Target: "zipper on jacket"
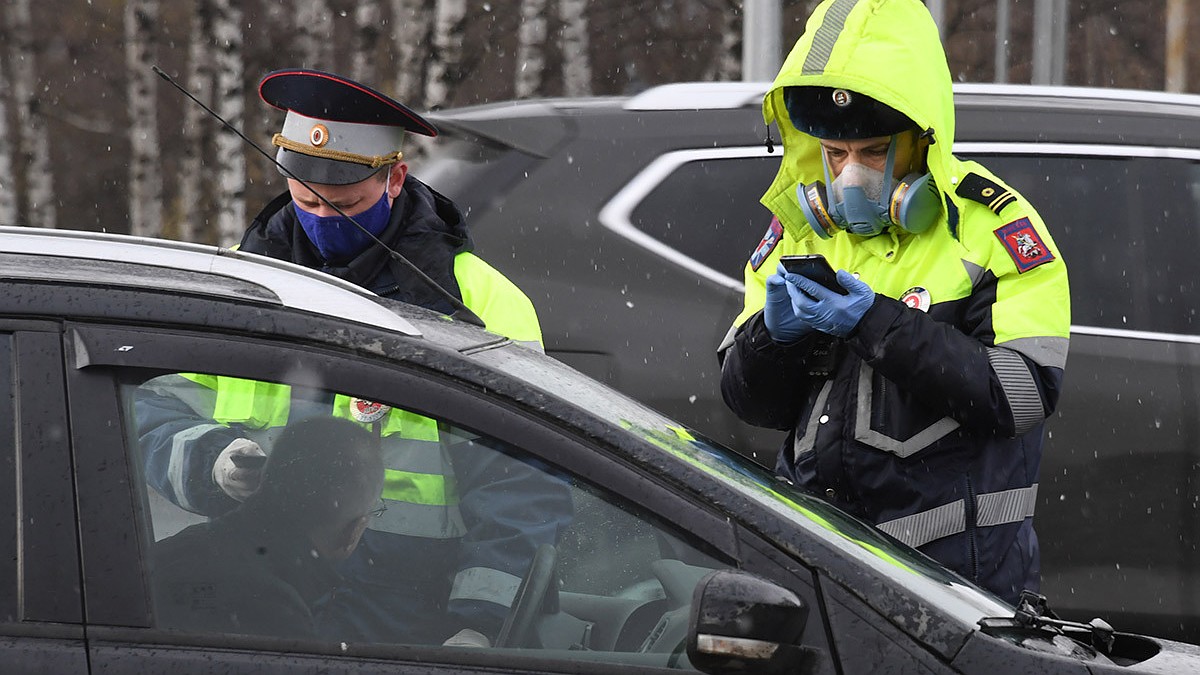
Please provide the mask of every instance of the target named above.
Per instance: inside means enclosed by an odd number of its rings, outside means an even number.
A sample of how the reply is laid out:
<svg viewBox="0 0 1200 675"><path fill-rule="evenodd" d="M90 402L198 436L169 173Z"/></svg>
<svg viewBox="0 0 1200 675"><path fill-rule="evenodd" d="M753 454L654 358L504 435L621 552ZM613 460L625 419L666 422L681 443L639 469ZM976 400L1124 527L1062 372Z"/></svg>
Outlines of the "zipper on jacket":
<svg viewBox="0 0 1200 675"><path fill-rule="evenodd" d="M872 377L878 380L878 389L877 393L879 402L878 409L880 410L879 421L879 425L875 428L881 430L889 429L889 413L890 407L887 396L888 385L888 380L872 370Z"/></svg>
<svg viewBox="0 0 1200 675"><path fill-rule="evenodd" d="M971 580L977 582L979 578L978 565L978 558L976 540L976 497L969 472L965 477L966 485L965 514L964 514L968 548Z"/></svg>

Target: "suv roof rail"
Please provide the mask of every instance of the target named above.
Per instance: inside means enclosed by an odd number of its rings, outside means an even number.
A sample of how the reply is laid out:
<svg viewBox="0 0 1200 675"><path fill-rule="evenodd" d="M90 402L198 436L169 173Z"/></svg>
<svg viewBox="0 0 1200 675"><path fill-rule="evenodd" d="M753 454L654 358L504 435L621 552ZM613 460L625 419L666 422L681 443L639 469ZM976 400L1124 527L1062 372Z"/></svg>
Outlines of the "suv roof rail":
<svg viewBox="0 0 1200 675"><path fill-rule="evenodd" d="M655 86L627 99L623 106L626 110L647 111L730 109L751 105L758 106L771 86L772 82L695 82L675 83ZM1169 103L1200 106L1200 95L1129 89L992 83L954 83L954 94L987 94L1068 98L1073 99L1095 99L1130 102Z"/></svg>
<svg viewBox="0 0 1200 675"><path fill-rule="evenodd" d="M293 263L231 249L200 244L118 234L22 227L0 226L0 253L15 253L134 264L216 275L259 286L275 297L282 306L355 322L390 329L411 336L420 336L421 332L409 321L387 309L377 301L378 296L349 282ZM246 298L219 286L194 290L224 297ZM151 282L136 285L154 286Z"/></svg>
<svg viewBox="0 0 1200 675"><path fill-rule="evenodd" d="M1137 89L1041 85L988 83L956 83L954 87L955 94L981 94L1047 97L1065 99L1095 99L1129 103L1161 103L1200 106L1200 95Z"/></svg>
<svg viewBox="0 0 1200 675"><path fill-rule="evenodd" d="M750 82L730 81L728 82L692 82L667 84L653 87L633 96L626 101L623 107L627 110L649 111L658 110L678 110L731 109L761 103L763 97L771 86L771 82Z"/></svg>

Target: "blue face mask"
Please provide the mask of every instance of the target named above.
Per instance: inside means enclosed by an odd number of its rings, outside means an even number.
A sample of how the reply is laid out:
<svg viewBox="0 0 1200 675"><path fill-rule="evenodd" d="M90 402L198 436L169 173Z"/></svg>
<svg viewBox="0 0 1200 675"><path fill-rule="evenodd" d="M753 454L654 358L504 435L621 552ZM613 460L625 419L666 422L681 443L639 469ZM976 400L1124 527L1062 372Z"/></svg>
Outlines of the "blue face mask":
<svg viewBox="0 0 1200 675"><path fill-rule="evenodd" d="M363 251L372 243L372 239L355 225L346 217L339 215L321 217L306 211L296 205L295 211L303 230L325 260L331 262L339 262L349 260ZM364 212L353 216L353 220L375 236L380 235L387 226L390 219L390 205L387 200L388 192L386 186L384 192L376 203Z"/></svg>

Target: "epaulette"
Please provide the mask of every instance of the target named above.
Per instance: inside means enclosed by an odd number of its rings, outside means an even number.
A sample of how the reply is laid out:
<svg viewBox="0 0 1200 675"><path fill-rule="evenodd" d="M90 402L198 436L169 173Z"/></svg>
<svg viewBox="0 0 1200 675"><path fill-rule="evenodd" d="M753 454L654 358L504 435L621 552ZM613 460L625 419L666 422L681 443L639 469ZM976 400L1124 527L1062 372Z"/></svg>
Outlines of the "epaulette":
<svg viewBox="0 0 1200 675"><path fill-rule="evenodd" d="M1005 187L990 179L975 173L968 173L959 183L955 191L961 197L983 204L996 214L999 215L1004 208L1016 200L1017 196Z"/></svg>

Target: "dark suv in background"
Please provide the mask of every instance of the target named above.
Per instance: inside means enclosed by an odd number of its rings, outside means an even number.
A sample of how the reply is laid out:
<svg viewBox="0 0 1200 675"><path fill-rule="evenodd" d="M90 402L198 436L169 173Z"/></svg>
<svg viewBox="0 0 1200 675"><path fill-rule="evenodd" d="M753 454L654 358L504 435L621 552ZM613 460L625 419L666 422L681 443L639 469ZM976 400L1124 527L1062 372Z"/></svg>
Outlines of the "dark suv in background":
<svg viewBox="0 0 1200 675"><path fill-rule="evenodd" d="M1195 641L1200 637L1200 310L1195 261L1200 250L1200 97L1129 91L966 84L957 88L956 154L983 162L1025 195L1041 211L1070 267L1074 325L1065 392L1051 425L1041 475L1037 523L1041 538L1044 586L1063 614L1082 619L1099 614L1143 630ZM766 83L706 83L665 85L632 97L503 103L446 111L433 116L445 136L415 172L466 209L479 251L530 294L540 313L547 352L771 466L782 435L748 427L732 417L720 399L715 348L742 304L742 269L771 218L757 200L777 171L781 149L761 120L760 105Z"/></svg>

